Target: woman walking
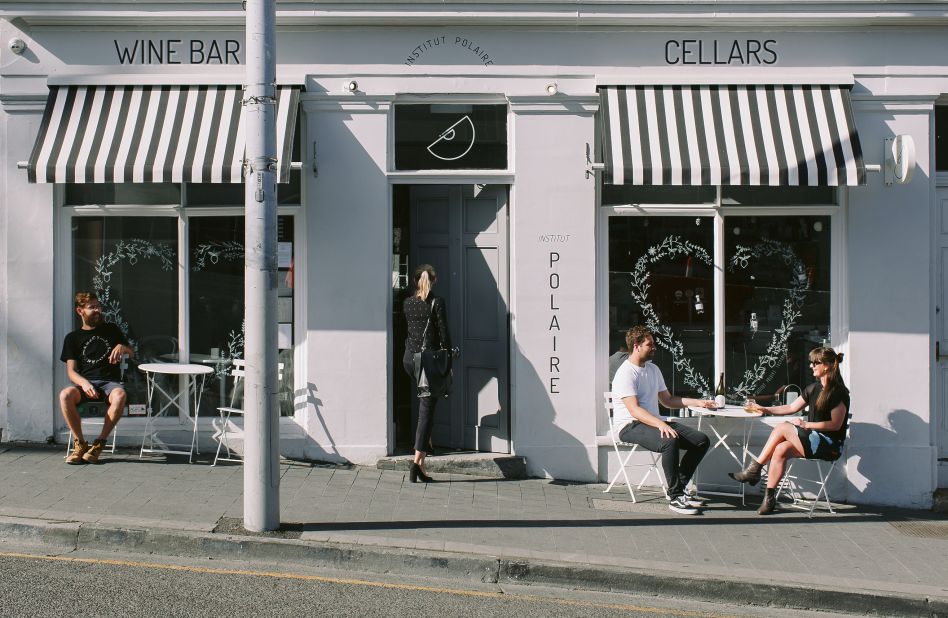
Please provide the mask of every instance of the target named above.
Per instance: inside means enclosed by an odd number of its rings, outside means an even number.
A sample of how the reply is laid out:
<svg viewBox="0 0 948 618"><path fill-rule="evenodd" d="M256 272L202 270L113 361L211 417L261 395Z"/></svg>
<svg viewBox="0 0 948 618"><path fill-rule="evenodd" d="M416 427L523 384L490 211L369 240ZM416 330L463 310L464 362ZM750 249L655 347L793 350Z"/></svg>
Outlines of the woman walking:
<svg viewBox="0 0 948 618"><path fill-rule="evenodd" d="M751 407L765 414L780 415L794 414L809 405L808 418L796 417L775 427L772 431L760 454L742 471L728 474L735 480L755 486L760 479L762 466L769 464L767 486L759 514L768 514L774 512L776 505L776 489L785 471L787 462L791 458L819 459L832 461L839 457L845 437L850 404L850 394L839 373L839 365L843 359L843 354L826 347L817 347L809 353L810 366L817 381L806 388L802 397L785 406L763 407L753 403Z"/></svg>
<svg viewBox="0 0 948 618"><path fill-rule="evenodd" d="M445 300L431 293L438 278L432 265L423 264L417 268L414 276L415 293L404 300L403 309L407 324L407 333L403 363L405 369L415 383L414 355L424 350L451 349L451 342L447 322ZM431 448L431 437L437 396L419 396L418 417L414 447L415 453L410 472L410 480L413 484L420 479L425 483L433 481L425 472L424 461Z"/></svg>

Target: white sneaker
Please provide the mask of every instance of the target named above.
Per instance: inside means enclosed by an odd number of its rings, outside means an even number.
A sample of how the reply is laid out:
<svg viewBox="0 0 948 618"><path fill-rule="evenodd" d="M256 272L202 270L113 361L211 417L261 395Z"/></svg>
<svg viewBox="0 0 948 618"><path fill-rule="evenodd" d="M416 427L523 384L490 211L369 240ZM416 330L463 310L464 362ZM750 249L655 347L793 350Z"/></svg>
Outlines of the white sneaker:
<svg viewBox="0 0 948 618"><path fill-rule="evenodd" d="M693 491L686 491L683 496L688 504L690 506L699 508L705 506L707 500L699 495Z"/></svg>
<svg viewBox="0 0 948 618"><path fill-rule="evenodd" d="M695 515L699 513L698 508L690 505L684 495L672 499L669 503L669 509L674 512L685 515Z"/></svg>

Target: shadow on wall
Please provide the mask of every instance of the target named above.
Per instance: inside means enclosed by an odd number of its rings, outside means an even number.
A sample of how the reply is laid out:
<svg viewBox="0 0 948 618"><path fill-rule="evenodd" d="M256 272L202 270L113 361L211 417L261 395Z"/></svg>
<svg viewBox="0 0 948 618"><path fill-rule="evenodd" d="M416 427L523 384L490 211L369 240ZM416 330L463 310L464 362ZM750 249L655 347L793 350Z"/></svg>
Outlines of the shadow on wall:
<svg viewBox="0 0 948 618"><path fill-rule="evenodd" d="M308 381L306 388L297 390L295 394L295 402L294 407L296 411L312 410L312 415L307 420L302 432L304 441L302 449L302 457L311 461L322 461L338 463L348 463L347 459L340 455L336 445L322 412L322 401L318 396L318 390L315 384ZM319 443L313 435L325 437L325 444ZM313 420L319 423L317 428Z"/></svg>
<svg viewBox="0 0 948 618"><path fill-rule="evenodd" d="M889 413L887 420L888 428L880 424L868 423L852 423L850 429L848 458L856 461L856 476L861 482L861 486L857 486L847 474L847 495L857 502L870 501L874 503L879 502L879 498L895 491L911 493L914 489L905 465L913 462L904 458L900 461L880 461L872 456L861 455L860 451L864 450L870 453L879 453L892 446L910 446L921 444L913 439L917 436L927 436L929 432L928 423L909 410L897 409ZM920 484L917 491L930 497L931 488L927 481L927 475L923 475L918 478Z"/></svg>
<svg viewBox="0 0 948 618"><path fill-rule="evenodd" d="M518 432L517 449L528 456L528 473L532 475L544 476L562 480L570 480L595 481L597 474L592 465L585 445L574 436L557 425L557 412L548 389L549 384L536 372L535 367L524 354L518 344L517 349L517 386L521 394L531 392L529 408L529 426L525 429L521 426ZM536 448L545 449L550 447L561 449L562 457L543 457L544 465L538 465L537 460L530 458L529 451ZM525 410L520 410L518 425L525 423ZM581 409L576 413L584 413Z"/></svg>

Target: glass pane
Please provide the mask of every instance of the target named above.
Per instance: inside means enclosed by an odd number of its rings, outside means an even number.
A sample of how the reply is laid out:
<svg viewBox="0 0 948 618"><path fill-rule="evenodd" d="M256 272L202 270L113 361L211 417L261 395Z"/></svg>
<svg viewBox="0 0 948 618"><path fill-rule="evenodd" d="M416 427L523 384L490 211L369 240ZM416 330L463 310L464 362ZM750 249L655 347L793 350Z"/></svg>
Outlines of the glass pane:
<svg viewBox="0 0 948 618"><path fill-rule="evenodd" d="M164 183L143 183L139 184L127 183L114 183L86 184L65 184L65 205L71 206L84 205L180 205L180 184Z"/></svg>
<svg viewBox="0 0 948 618"><path fill-rule="evenodd" d="M936 158L936 171L948 171L948 106L935 106Z"/></svg>
<svg viewBox="0 0 948 618"><path fill-rule="evenodd" d="M245 185L241 183L194 183L187 186L187 206L235 206L242 207L245 203ZM301 201L301 172L297 170L291 170L289 183L277 183L277 204L282 205L299 205Z"/></svg>
<svg viewBox="0 0 948 618"><path fill-rule="evenodd" d="M722 205L729 205L772 206L795 205L829 205L837 203L837 190L833 187L818 187L796 186L777 187L761 186L723 186L722 191Z"/></svg>
<svg viewBox="0 0 948 618"><path fill-rule="evenodd" d="M716 199L716 188L707 186L654 186L614 185L602 184L602 205L662 204L713 204Z"/></svg>
<svg viewBox="0 0 948 618"><path fill-rule="evenodd" d="M507 169L507 116L508 110L506 105L436 104L396 104L394 114L395 169L401 170L446 169Z"/></svg>
<svg viewBox="0 0 948 618"><path fill-rule="evenodd" d="M830 308L831 218L827 216L727 217L725 221L725 247L727 263L725 293L725 377L729 403L741 403L746 395L754 395L764 405L784 403L812 380L807 363L808 351L829 339Z"/></svg>
<svg viewBox="0 0 948 618"><path fill-rule="evenodd" d="M128 337L136 355L125 372L128 406L143 406L146 402L144 379L136 369L138 364L149 362L168 362L174 360L178 345L178 328L177 219L172 217L75 217L72 221L73 239L73 291L93 290L99 297L106 321L116 323ZM173 405L167 414L176 414ZM76 318L75 328L82 326Z"/></svg>
<svg viewBox="0 0 948 618"><path fill-rule="evenodd" d="M212 216L189 218L190 276L189 298L190 312L190 362L209 364L215 368L215 376L208 381L202 397L201 415L215 414L219 405L242 405L242 390L233 391L233 380L229 374L232 358L244 358L244 255L245 229L243 216ZM281 215L278 219L279 263L279 285L277 305L280 341L280 362L284 363L280 395L281 415L293 415L293 355L292 351L293 335L293 218Z"/></svg>
<svg viewBox="0 0 948 618"><path fill-rule="evenodd" d="M713 275L711 265L713 241L713 222L712 218L614 216L609 218L609 335L610 355L620 351L626 330L635 324L645 324L653 330L658 348L654 361L662 371L666 384L673 393L684 396L707 396L713 388Z"/></svg>

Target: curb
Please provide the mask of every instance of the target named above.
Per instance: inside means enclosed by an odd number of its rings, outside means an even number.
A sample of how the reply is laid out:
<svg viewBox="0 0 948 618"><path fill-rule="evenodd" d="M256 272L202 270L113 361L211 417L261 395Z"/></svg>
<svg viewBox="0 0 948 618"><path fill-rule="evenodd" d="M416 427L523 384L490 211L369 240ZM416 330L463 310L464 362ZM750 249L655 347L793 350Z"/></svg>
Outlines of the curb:
<svg viewBox="0 0 948 618"><path fill-rule="evenodd" d="M221 560L256 561L376 573L399 573L493 584L531 584L578 589L681 598L721 603L892 616L948 616L948 597L873 591L836 585L832 582L820 587L768 581L729 578L625 567L561 562L379 546L173 530L157 528L139 528L9 517L0 517L0 541L67 550L111 551Z"/></svg>

